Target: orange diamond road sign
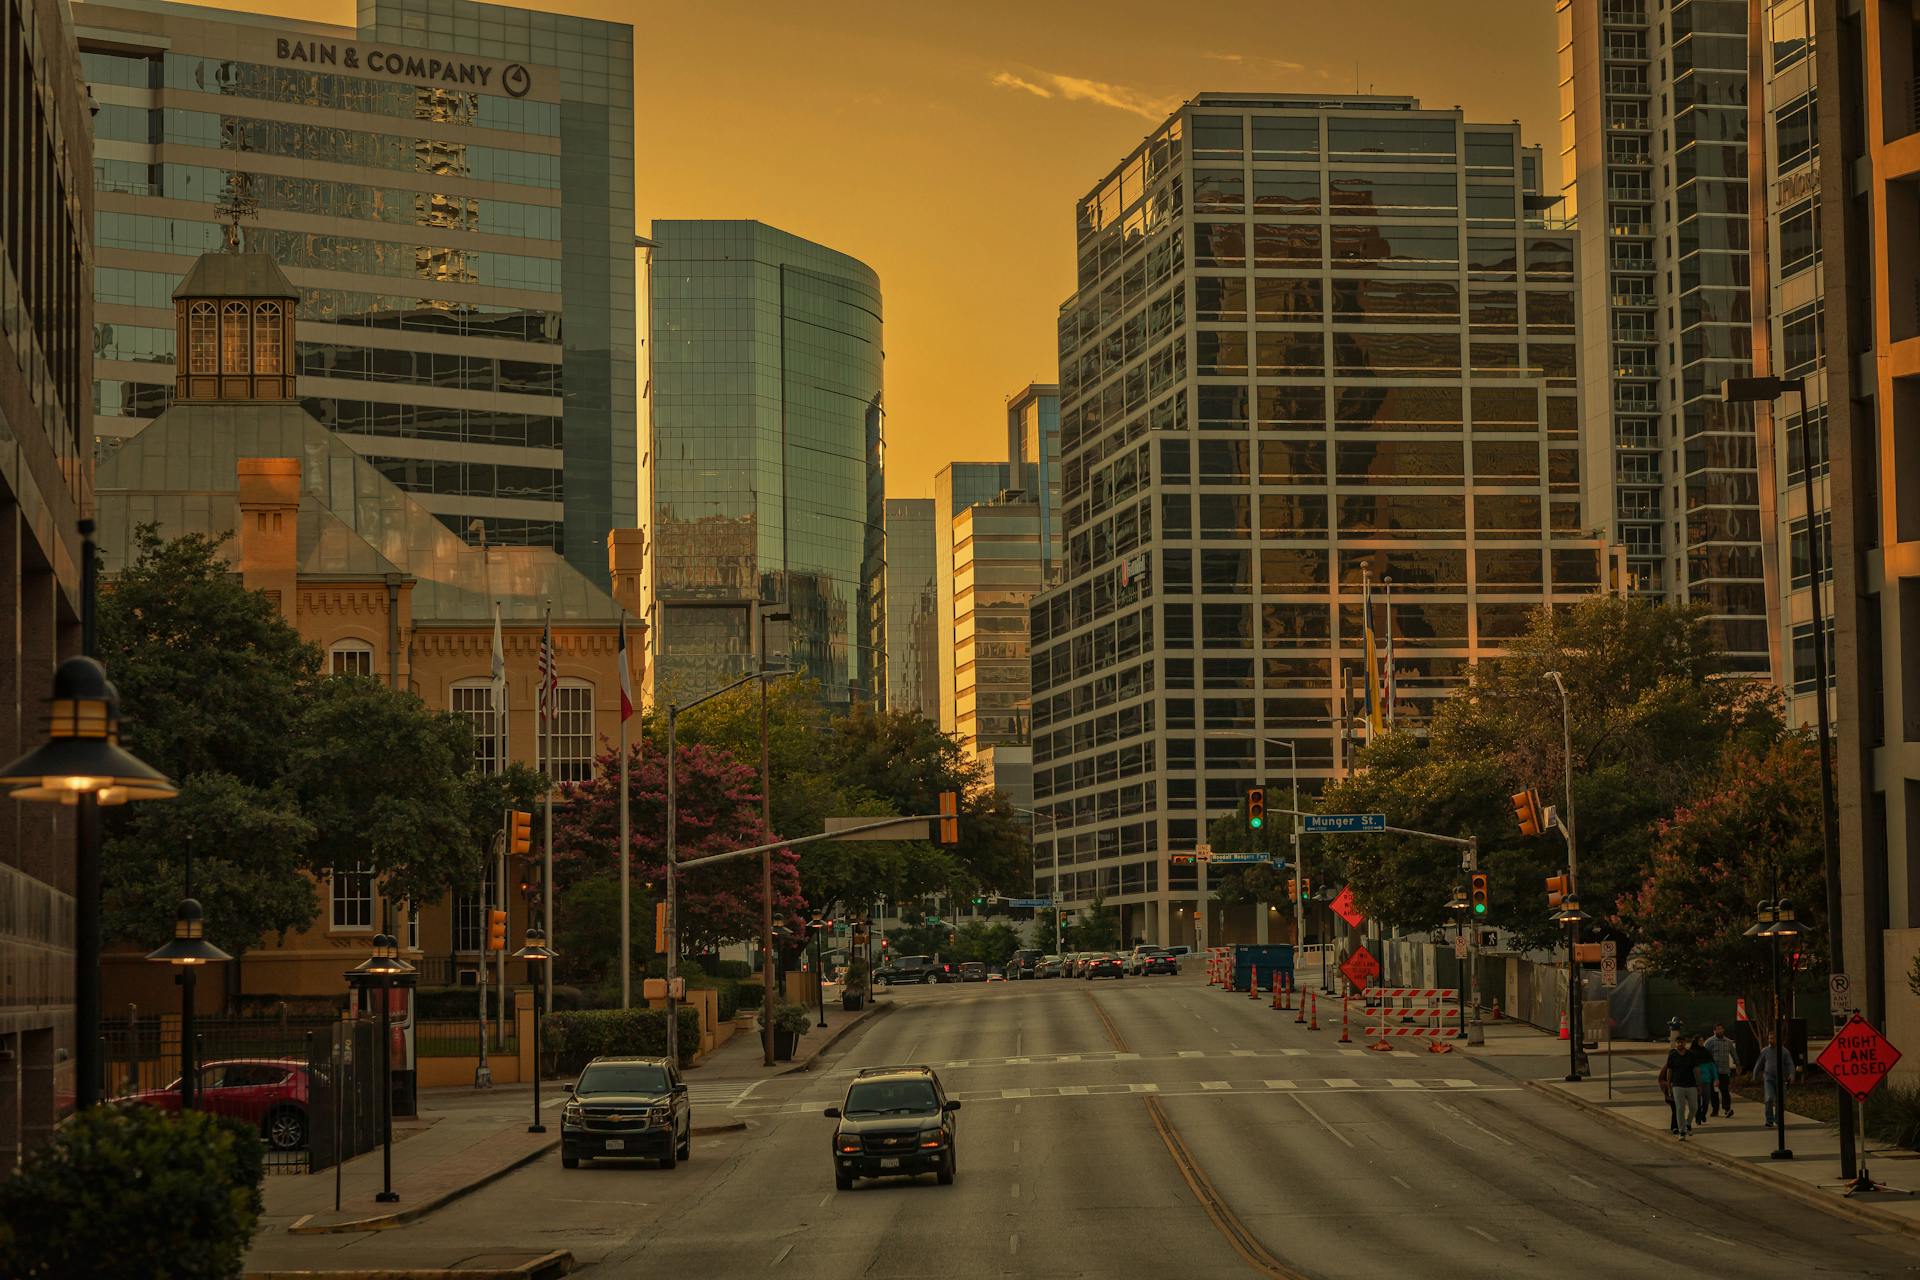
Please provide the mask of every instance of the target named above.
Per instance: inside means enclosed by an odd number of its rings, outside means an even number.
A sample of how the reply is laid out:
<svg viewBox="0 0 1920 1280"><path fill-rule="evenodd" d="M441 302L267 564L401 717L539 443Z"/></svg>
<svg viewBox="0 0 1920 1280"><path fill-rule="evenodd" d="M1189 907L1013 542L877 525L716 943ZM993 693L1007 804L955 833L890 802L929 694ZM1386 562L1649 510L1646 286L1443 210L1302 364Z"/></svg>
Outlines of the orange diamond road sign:
<svg viewBox="0 0 1920 1280"><path fill-rule="evenodd" d="M1354 988L1365 989L1373 978L1380 972L1379 963L1363 945L1356 948L1339 967L1341 972Z"/></svg>
<svg viewBox="0 0 1920 1280"><path fill-rule="evenodd" d="M1330 905L1330 909L1348 923L1350 927L1358 928L1365 920L1364 914L1358 911L1351 889L1344 887Z"/></svg>
<svg viewBox="0 0 1920 1280"><path fill-rule="evenodd" d="M1898 1049L1858 1013L1854 1013L1837 1031L1832 1040L1815 1061L1828 1075L1858 1101L1862 1100L1878 1086L1902 1056Z"/></svg>

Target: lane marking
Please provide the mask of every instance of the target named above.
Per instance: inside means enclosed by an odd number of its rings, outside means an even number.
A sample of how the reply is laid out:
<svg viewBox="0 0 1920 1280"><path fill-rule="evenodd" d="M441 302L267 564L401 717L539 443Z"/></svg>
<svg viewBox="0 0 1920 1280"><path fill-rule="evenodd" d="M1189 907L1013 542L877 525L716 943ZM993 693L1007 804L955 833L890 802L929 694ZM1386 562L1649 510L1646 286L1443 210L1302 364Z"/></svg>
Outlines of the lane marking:
<svg viewBox="0 0 1920 1280"><path fill-rule="evenodd" d="M1388 1084L1397 1088L1412 1088L1417 1089L1425 1087L1418 1080L1403 1078L1388 1078Z"/></svg>
<svg viewBox="0 0 1920 1280"><path fill-rule="evenodd" d="M818 1207L825 1207L831 1200L835 1193L830 1192L822 1196Z"/></svg>
<svg viewBox="0 0 1920 1280"><path fill-rule="evenodd" d="M1002 1099L1022 1099L1032 1096L1031 1090L1024 1088L1017 1088L1013 1089L1004 1089L999 1092Z"/></svg>
<svg viewBox="0 0 1920 1280"><path fill-rule="evenodd" d="M1199 1086L1203 1091L1224 1090L1230 1090L1234 1087L1231 1081L1205 1081L1199 1082Z"/></svg>
<svg viewBox="0 0 1920 1280"><path fill-rule="evenodd" d="M1464 1225L1466 1229L1470 1231L1491 1243L1499 1244L1500 1240L1495 1236L1476 1226L1469 1223Z"/></svg>
<svg viewBox="0 0 1920 1280"><path fill-rule="evenodd" d="M1443 1102L1435 1104L1441 1109L1453 1115L1464 1123L1490 1137L1504 1145L1513 1146L1510 1140L1494 1131L1478 1123L1457 1108Z"/></svg>
<svg viewBox="0 0 1920 1280"><path fill-rule="evenodd" d="M1012 1233L1008 1239L1008 1251L1010 1256L1017 1254L1018 1250L1019 1237L1017 1233Z"/></svg>
<svg viewBox="0 0 1920 1280"><path fill-rule="evenodd" d="M1015 1155L1019 1153L1021 1146L1020 1139L1016 1138L1012 1140L1012 1151Z"/></svg>
<svg viewBox="0 0 1920 1280"><path fill-rule="evenodd" d="M1325 1083L1331 1088L1340 1089L1352 1089L1360 1087L1359 1081L1349 1078L1328 1078Z"/></svg>
<svg viewBox="0 0 1920 1280"><path fill-rule="evenodd" d="M1010 1198L1018 1200L1020 1192L1020 1187L1019 1183L1015 1182L1011 1184L1010 1193Z"/></svg>
<svg viewBox="0 0 1920 1280"><path fill-rule="evenodd" d="M1270 1079L1263 1082L1268 1089L1277 1090L1292 1090L1297 1087L1296 1082L1288 1079Z"/></svg>
<svg viewBox="0 0 1920 1280"><path fill-rule="evenodd" d="M1695 1234L1723 1246L1737 1248L1741 1246L1735 1241L1713 1235L1703 1231L1696 1230Z"/></svg>
<svg viewBox="0 0 1920 1280"><path fill-rule="evenodd" d="M779 1266L792 1253L795 1246L790 1244L783 1248L779 1254L768 1264L769 1269Z"/></svg>
<svg viewBox="0 0 1920 1280"><path fill-rule="evenodd" d="M1573 1180L1596 1191L1601 1189L1599 1185L1577 1174L1569 1174L1569 1177Z"/></svg>
<svg viewBox="0 0 1920 1280"><path fill-rule="evenodd" d="M1176 1055L1181 1058L1201 1058L1206 1056L1205 1051L1193 1050L1179 1051Z"/></svg>
<svg viewBox="0 0 1920 1280"><path fill-rule="evenodd" d="M1389 1177L1405 1190L1412 1191L1411 1185L1397 1175L1390 1174Z"/></svg>
<svg viewBox="0 0 1920 1280"><path fill-rule="evenodd" d="M1354 1148L1354 1143L1340 1132L1321 1115L1306 1104L1296 1093L1292 1098L1301 1108L1305 1112L1342 1143L1350 1149Z"/></svg>
<svg viewBox="0 0 1920 1280"><path fill-rule="evenodd" d="M1057 1091L1060 1096L1088 1096L1088 1087L1083 1085L1064 1085L1058 1087Z"/></svg>
<svg viewBox="0 0 1920 1280"><path fill-rule="evenodd" d="M1129 1085L1129 1091L1135 1093L1157 1093L1159 1089L1159 1084L1152 1082L1134 1083Z"/></svg>

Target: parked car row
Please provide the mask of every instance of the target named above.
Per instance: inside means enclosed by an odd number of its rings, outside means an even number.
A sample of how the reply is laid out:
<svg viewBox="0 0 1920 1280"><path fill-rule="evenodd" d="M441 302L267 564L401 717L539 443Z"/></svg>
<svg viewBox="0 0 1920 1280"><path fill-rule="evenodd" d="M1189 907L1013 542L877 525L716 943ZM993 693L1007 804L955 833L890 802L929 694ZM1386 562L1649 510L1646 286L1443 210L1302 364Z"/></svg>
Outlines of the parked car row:
<svg viewBox="0 0 1920 1280"><path fill-rule="evenodd" d="M973 962L952 963L921 955L894 956L875 971L875 980L884 985L959 982L988 982L1008 980L1163 974L1178 974L1180 961L1192 950L1186 946L1163 947L1141 944L1127 952L1101 951L1049 954L1030 949L1017 950L1004 968Z"/></svg>

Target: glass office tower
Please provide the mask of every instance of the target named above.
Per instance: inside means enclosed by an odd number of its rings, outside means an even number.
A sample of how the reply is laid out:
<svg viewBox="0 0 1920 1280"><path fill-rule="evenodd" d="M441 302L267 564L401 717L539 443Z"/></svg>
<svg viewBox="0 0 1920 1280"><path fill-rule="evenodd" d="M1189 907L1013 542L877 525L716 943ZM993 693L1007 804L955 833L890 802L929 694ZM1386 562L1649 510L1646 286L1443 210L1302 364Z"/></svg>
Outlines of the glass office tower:
<svg viewBox="0 0 1920 1280"><path fill-rule="evenodd" d="M1268 915L1241 907L1196 927L1194 869L1169 865L1167 851L1193 850L1209 817L1233 811L1248 787L1287 778L1294 749L1306 788L1349 766L1342 717L1346 678L1361 673L1364 584L1373 583L1376 634L1393 637L1398 727L1416 729L1477 661L1500 654L1536 608L1597 589L1605 546L1587 534L1576 398L1577 292L1573 235L1556 223L1516 124L1481 124L1406 98L1201 95L1171 116L1077 203L1078 288L1058 317L1065 561L1060 582L1033 602L1031 631L1037 892L1074 906L1099 896L1120 909L1122 936L1169 942L1267 941ZM1392 580L1393 611L1380 608L1381 583Z"/></svg>
<svg viewBox="0 0 1920 1280"><path fill-rule="evenodd" d="M655 690L662 698L691 699L752 668L763 611L787 611L790 653L836 704L871 695L879 686L880 589L884 537L882 311L879 278L869 267L846 255L753 221L657 221L652 224L653 434L651 449Z"/></svg>
<svg viewBox="0 0 1920 1280"><path fill-rule="evenodd" d="M1007 399L1010 486L1025 490L1040 506L1051 536L1042 542L1043 581L1050 579L1057 566L1056 553L1061 531L1059 433L1059 387L1052 384L1030 384Z"/></svg>
<svg viewBox="0 0 1920 1280"><path fill-rule="evenodd" d="M908 710L937 723L939 719L935 545L935 502L931 499L887 499L885 506L885 699L891 709Z"/></svg>
<svg viewBox="0 0 1920 1280"><path fill-rule="evenodd" d="M594 581L605 583L608 530L638 525L637 344L633 234L631 27L459 0L363 0L352 28L141 0L74 5L85 71L98 107L94 177L99 199L94 434L107 449L167 407L175 354L169 295L197 254L232 243L273 256L304 295L296 334L300 397L314 414L462 536L477 517L493 543L555 546Z"/></svg>
<svg viewBox="0 0 1920 1280"><path fill-rule="evenodd" d="M1720 383L1750 371L1747 6L1742 0L1557 0L1562 176L1581 245L1584 424L1596 516L1626 548L1629 583L1638 594L1705 605L1719 641L1738 668L1763 674L1770 663L1762 522L1751 407L1721 403Z"/></svg>

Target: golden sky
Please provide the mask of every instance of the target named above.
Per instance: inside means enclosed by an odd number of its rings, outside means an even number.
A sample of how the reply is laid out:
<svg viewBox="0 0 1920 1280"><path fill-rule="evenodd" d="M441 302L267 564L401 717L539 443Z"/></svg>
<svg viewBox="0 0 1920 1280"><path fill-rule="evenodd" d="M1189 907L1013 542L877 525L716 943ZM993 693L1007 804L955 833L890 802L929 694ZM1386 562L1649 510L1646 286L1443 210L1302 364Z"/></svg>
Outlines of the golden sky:
<svg viewBox="0 0 1920 1280"><path fill-rule="evenodd" d="M643 233L653 218L755 218L860 258L880 273L885 303L888 494L929 496L935 471L950 460L1005 458L1004 398L1029 382L1056 380L1055 314L1073 285L1073 204L1175 105L1199 92L1376 92L1463 108L1473 121L1521 120L1525 141L1545 147L1550 181L1557 147L1553 14L1550 0L899 0L659 0L639 5L598 0L531 0L529 6L629 22L635 27L637 221ZM353 24L352 4L244 0L221 6Z"/></svg>

